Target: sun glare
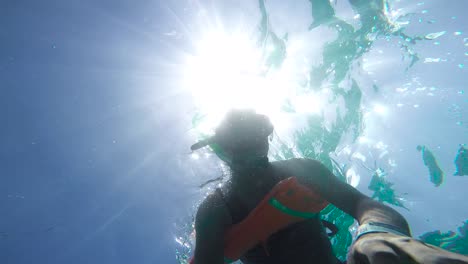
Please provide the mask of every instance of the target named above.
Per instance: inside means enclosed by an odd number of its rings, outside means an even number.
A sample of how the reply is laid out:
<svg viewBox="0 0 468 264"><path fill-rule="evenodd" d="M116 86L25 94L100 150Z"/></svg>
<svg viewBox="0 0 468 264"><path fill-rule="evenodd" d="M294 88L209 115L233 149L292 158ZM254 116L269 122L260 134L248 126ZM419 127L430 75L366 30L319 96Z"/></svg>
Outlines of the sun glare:
<svg viewBox="0 0 468 264"><path fill-rule="evenodd" d="M373 108L373 111L377 114L381 116L385 116L389 114L389 112L388 108L384 105L376 103Z"/></svg>
<svg viewBox="0 0 468 264"><path fill-rule="evenodd" d="M189 57L186 65L185 76L186 85L190 88L197 107L206 111L219 111L224 108L235 107L248 107L249 99L253 98L252 94L258 89L258 68L260 61L260 55L250 43L249 39L239 33L230 35L219 33L210 33L202 39L196 46L196 54Z"/></svg>
<svg viewBox="0 0 468 264"><path fill-rule="evenodd" d="M294 84L287 80L286 76L279 71L266 74L267 70L264 65L261 50L253 39L249 38L247 34L240 32L229 34L222 32L211 32L200 39L196 46L196 54L187 58L185 73L184 86L189 87L197 107L200 111L211 114L211 124L215 123L228 110L234 108L252 108L258 112L273 115L279 111L284 103L289 87Z"/></svg>
<svg viewBox="0 0 468 264"><path fill-rule="evenodd" d="M256 112L268 115L274 124L287 130L293 126L291 119L284 116L293 113L300 115L318 114L322 111L328 95L324 93L307 91L298 84L304 84L308 77L308 72L303 69L307 69L310 63L301 56L296 56L296 50L302 48L302 41L298 39L289 39L286 47L287 55L281 66L268 68L267 64L268 56L274 52L275 47L267 43L265 47L259 46L257 40L244 31L229 32L222 30L214 30L202 35L194 45L195 49L194 53L186 58L184 70L183 86L191 92L197 110L205 117L196 126L196 130L204 134L209 134L228 110L235 108L253 108Z"/></svg>

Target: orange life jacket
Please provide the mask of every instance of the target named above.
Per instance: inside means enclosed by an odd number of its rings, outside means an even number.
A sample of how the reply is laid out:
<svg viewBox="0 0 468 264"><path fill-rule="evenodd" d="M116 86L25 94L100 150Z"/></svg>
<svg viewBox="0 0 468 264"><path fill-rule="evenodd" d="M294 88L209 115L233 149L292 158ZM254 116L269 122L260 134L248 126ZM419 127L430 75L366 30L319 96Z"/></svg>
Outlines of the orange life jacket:
<svg viewBox="0 0 468 264"><path fill-rule="evenodd" d="M249 250L261 242L264 246L268 238L276 232L292 224L311 218L316 217L318 213L328 205L328 202L322 199L320 195L313 189L300 184L295 177L291 177L276 184L275 186L249 215L241 222L232 226L225 232L224 239L224 263L230 263L236 261ZM193 263L193 257L190 262Z"/></svg>

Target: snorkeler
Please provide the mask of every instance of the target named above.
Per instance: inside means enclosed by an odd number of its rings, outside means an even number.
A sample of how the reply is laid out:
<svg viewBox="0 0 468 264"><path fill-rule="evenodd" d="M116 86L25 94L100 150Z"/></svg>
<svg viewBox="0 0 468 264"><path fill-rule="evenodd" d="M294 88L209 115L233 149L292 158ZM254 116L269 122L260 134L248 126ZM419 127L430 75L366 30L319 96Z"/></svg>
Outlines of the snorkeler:
<svg viewBox="0 0 468 264"><path fill-rule="evenodd" d="M456 171L454 174L454 176L468 176L468 150L462 145L461 144L454 162L456 167Z"/></svg>
<svg viewBox="0 0 468 264"><path fill-rule="evenodd" d="M430 178L431 182L437 187L441 185L443 181L444 175L444 173L440 168L435 157L431 151L425 146L418 145L417 150L422 152L422 156L424 164L428 169L429 170Z"/></svg>
<svg viewBox="0 0 468 264"><path fill-rule="evenodd" d="M196 239L195 255L189 263L196 264L213 264L230 263L240 259L245 264L295 264L322 263L331 264L340 263L333 253L330 241L320 219L319 212L329 204L334 205L355 218L360 224L357 237L348 254L347 263L456 263L468 263L468 258L423 243L412 238L408 224L404 217L391 208L371 199L337 178L321 162L310 159L292 159L272 162L268 161L269 137L273 131L273 126L267 117L248 110L234 110L229 112L212 137L191 145L192 152L208 145L231 169L231 180L205 198L198 208L195 221Z"/></svg>

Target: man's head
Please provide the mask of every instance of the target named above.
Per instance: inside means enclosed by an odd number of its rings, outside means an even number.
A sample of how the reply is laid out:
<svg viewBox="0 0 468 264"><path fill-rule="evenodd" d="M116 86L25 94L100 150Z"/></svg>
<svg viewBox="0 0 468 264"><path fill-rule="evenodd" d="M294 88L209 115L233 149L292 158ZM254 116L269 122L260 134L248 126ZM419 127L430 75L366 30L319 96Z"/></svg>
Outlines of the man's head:
<svg viewBox="0 0 468 264"><path fill-rule="evenodd" d="M205 140L192 145L191 149L196 150L209 144L219 157L230 165L234 163L243 163L258 160L267 156L269 147L268 137L273 131L273 126L267 116L257 114L251 110L231 110L225 117L215 131L215 135Z"/></svg>

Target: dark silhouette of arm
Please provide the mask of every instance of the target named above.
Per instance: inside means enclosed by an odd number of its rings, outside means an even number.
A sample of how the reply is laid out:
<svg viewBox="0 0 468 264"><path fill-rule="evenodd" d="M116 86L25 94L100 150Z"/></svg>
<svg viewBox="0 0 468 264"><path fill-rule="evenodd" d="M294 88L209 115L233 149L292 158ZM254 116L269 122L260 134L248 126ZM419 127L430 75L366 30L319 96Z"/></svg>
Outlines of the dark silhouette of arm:
<svg viewBox="0 0 468 264"><path fill-rule="evenodd" d="M404 217L395 210L366 196L351 186L341 181L328 169L319 161L307 159L301 160L303 173L302 177L306 184L310 184L316 188L326 200L353 217L358 221L360 225L370 222L377 222L391 225L396 227L410 235L410 232L408 224Z"/></svg>
<svg viewBox="0 0 468 264"><path fill-rule="evenodd" d="M196 245L193 264L220 264L224 263L224 232L227 226L231 225L231 216L222 198L219 193L215 192L207 197L200 205L198 209L195 221L196 239Z"/></svg>

